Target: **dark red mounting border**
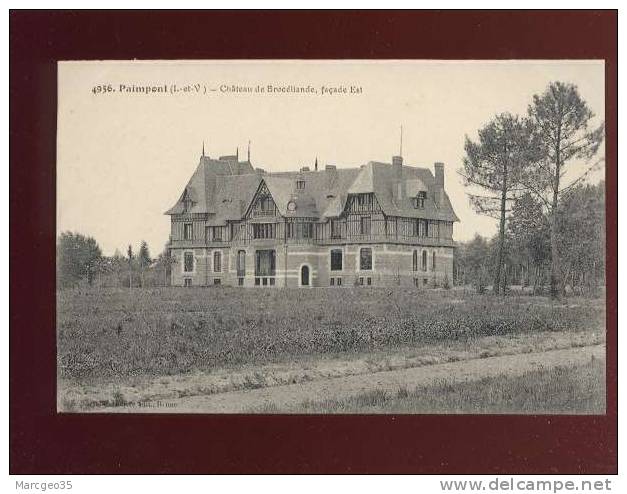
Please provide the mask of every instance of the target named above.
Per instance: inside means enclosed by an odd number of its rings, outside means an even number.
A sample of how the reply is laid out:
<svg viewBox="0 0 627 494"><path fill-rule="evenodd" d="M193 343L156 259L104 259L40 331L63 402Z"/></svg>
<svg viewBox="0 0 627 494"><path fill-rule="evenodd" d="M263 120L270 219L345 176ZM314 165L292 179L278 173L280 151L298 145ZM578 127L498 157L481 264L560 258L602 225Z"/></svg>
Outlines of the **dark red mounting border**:
<svg viewBox="0 0 627 494"><path fill-rule="evenodd" d="M321 11L305 12L283 11L206 12L184 11L12 11L10 19L10 473L453 473L617 473L617 11ZM604 416L160 416L56 415L55 410L55 223L56 61L66 59L136 59L348 58L417 59L606 59L608 340L608 414Z"/></svg>

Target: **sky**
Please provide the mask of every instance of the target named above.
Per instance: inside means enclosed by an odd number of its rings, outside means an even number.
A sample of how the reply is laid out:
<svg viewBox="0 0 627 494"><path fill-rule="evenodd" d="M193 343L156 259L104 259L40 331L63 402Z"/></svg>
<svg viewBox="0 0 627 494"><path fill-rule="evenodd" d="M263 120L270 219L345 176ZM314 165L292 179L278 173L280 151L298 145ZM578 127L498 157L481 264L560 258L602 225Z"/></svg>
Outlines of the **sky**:
<svg viewBox="0 0 627 494"><path fill-rule="evenodd" d="M458 172L463 163L465 135L476 140L478 130L498 113L507 112L524 115L533 95L543 92L551 81L574 82L595 115L594 124L604 121L604 66L602 61L343 61L321 62L289 61L88 62L60 62L59 75L57 157L57 232L72 230L95 237L106 256L133 244L134 250L146 239L153 255L161 252L169 236L169 218L163 214L177 200L198 164L204 143L205 153L212 157L235 153L237 147L243 160L250 140L252 165L270 172L312 167L317 156L319 166L357 167L371 160L389 162L399 151L402 124L404 164L433 169L433 162L445 162L445 187L460 221L454 225L454 240L465 241L477 234L492 236L497 230L496 220L474 213ZM572 163L566 181L577 176L587 168L586 163ZM588 177L594 183L604 178L604 168ZM312 92L290 93L291 86L306 88ZM149 93L130 90L139 87L155 88ZM269 92L268 86L285 90Z"/></svg>

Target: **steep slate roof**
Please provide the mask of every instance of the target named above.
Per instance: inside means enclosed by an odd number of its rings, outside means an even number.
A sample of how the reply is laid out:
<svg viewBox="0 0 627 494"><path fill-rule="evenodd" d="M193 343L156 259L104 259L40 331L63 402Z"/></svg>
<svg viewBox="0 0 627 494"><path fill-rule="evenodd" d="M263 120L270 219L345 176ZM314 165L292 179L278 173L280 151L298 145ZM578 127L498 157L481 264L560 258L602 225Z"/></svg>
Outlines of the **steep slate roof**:
<svg viewBox="0 0 627 494"><path fill-rule="evenodd" d="M192 200L192 207L186 212L191 213L211 213L216 214L221 207L214 191L220 192L222 188L216 186L220 179L227 177L242 176L255 173L252 165L248 162L240 162L232 160L216 160L203 156L200 160L199 164L176 204L165 213L169 215L184 213L184 199L187 197Z"/></svg>
<svg viewBox="0 0 627 494"><path fill-rule="evenodd" d="M398 182L395 169L389 163L371 162L358 168L339 168L316 171L264 173L256 172L249 162L240 162L230 159L213 160L203 156L198 166L176 204L164 214L179 214L184 212L183 202L186 196L193 201L189 213L208 213L208 225L224 225L228 221L237 221L243 217L262 181L266 184L281 215L288 217L299 217L316 218L326 222L327 218L340 216L345 208L349 194L374 193L381 207L386 215L444 220L449 221L458 221L447 194L442 192L442 206L438 207L435 200L438 188L430 169L402 165L402 179L405 185L405 193L402 200L398 201L394 192ZM427 194L425 208L415 209L410 199L424 190ZM296 211L289 211L287 207L290 201L296 202ZM305 189L297 189L297 180L305 180Z"/></svg>

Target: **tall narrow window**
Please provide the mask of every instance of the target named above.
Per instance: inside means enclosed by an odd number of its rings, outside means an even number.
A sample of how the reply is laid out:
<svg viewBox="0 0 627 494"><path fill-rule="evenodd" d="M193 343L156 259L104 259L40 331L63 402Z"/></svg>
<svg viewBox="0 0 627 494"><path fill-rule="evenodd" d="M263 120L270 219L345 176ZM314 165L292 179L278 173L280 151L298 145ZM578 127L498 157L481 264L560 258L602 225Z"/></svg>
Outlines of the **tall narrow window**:
<svg viewBox="0 0 627 494"><path fill-rule="evenodd" d="M419 251L415 250L413 252L413 264L412 262L413 271L418 271L418 252Z"/></svg>
<svg viewBox="0 0 627 494"><path fill-rule="evenodd" d="M422 254L421 267L422 271L427 271L427 251L423 249Z"/></svg>
<svg viewBox="0 0 627 494"><path fill-rule="evenodd" d="M213 271L216 272L220 272L222 271L221 266L222 262L222 256L220 251L215 251L214 254L214 267Z"/></svg>
<svg viewBox="0 0 627 494"><path fill-rule="evenodd" d="M331 271L341 271L343 267L343 254L341 249L334 249L332 250L331 251Z"/></svg>
<svg viewBox="0 0 627 494"><path fill-rule="evenodd" d="M360 270L372 270L372 248L360 248Z"/></svg>
<svg viewBox="0 0 627 494"><path fill-rule="evenodd" d="M194 254L191 252L185 252L184 257L184 272L193 272L194 270Z"/></svg>
<svg viewBox="0 0 627 494"><path fill-rule="evenodd" d="M435 271L436 269L436 254L435 250L432 254L432 270Z"/></svg>
<svg viewBox="0 0 627 494"><path fill-rule="evenodd" d="M312 238L313 238L313 224L311 223L307 223L303 224L303 238L307 239Z"/></svg>
<svg viewBox="0 0 627 494"><path fill-rule="evenodd" d="M193 224L191 223L185 223L184 226L184 240L192 240L193 238Z"/></svg>
<svg viewBox="0 0 627 494"><path fill-rule="evenodd" d="M371 220L370 216L362 216L360 220L360 234L363 235L370 235L371 231Z"/></svg>
<svg viewBox="0 0 627 494"><path fill-rule="evenodd" d="M305 189L305 181L303 180L298 180L296 183L298 189L300 190Z"/></svg>
<svg viewBox="0 0 627 494"><path fill-rule="evenodd" d="M429 236L428 235L428 220L420 219L417 220L417 235L423 237Z"/></svg>
<svg viewBox="0 0 627 494"><path fill-rule="evenodd" d="M246 252L243 250L239 250L237 256L237 277L241 277L245 276L246 266L245 268L246 260Z"/></svg>

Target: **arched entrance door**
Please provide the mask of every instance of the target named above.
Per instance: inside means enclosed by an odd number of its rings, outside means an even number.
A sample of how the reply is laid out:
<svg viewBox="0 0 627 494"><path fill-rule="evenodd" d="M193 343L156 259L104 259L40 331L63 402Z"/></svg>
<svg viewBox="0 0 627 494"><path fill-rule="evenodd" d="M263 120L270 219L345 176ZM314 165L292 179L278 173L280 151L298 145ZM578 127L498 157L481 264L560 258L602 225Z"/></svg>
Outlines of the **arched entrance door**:
<svg viewBox="0 0 627 494"><path fill-rule="evenodd" d="M309 281L310 274L309 271L309 267L305 265L301 267L301 286L309 286L310 282Z"/></svg>

